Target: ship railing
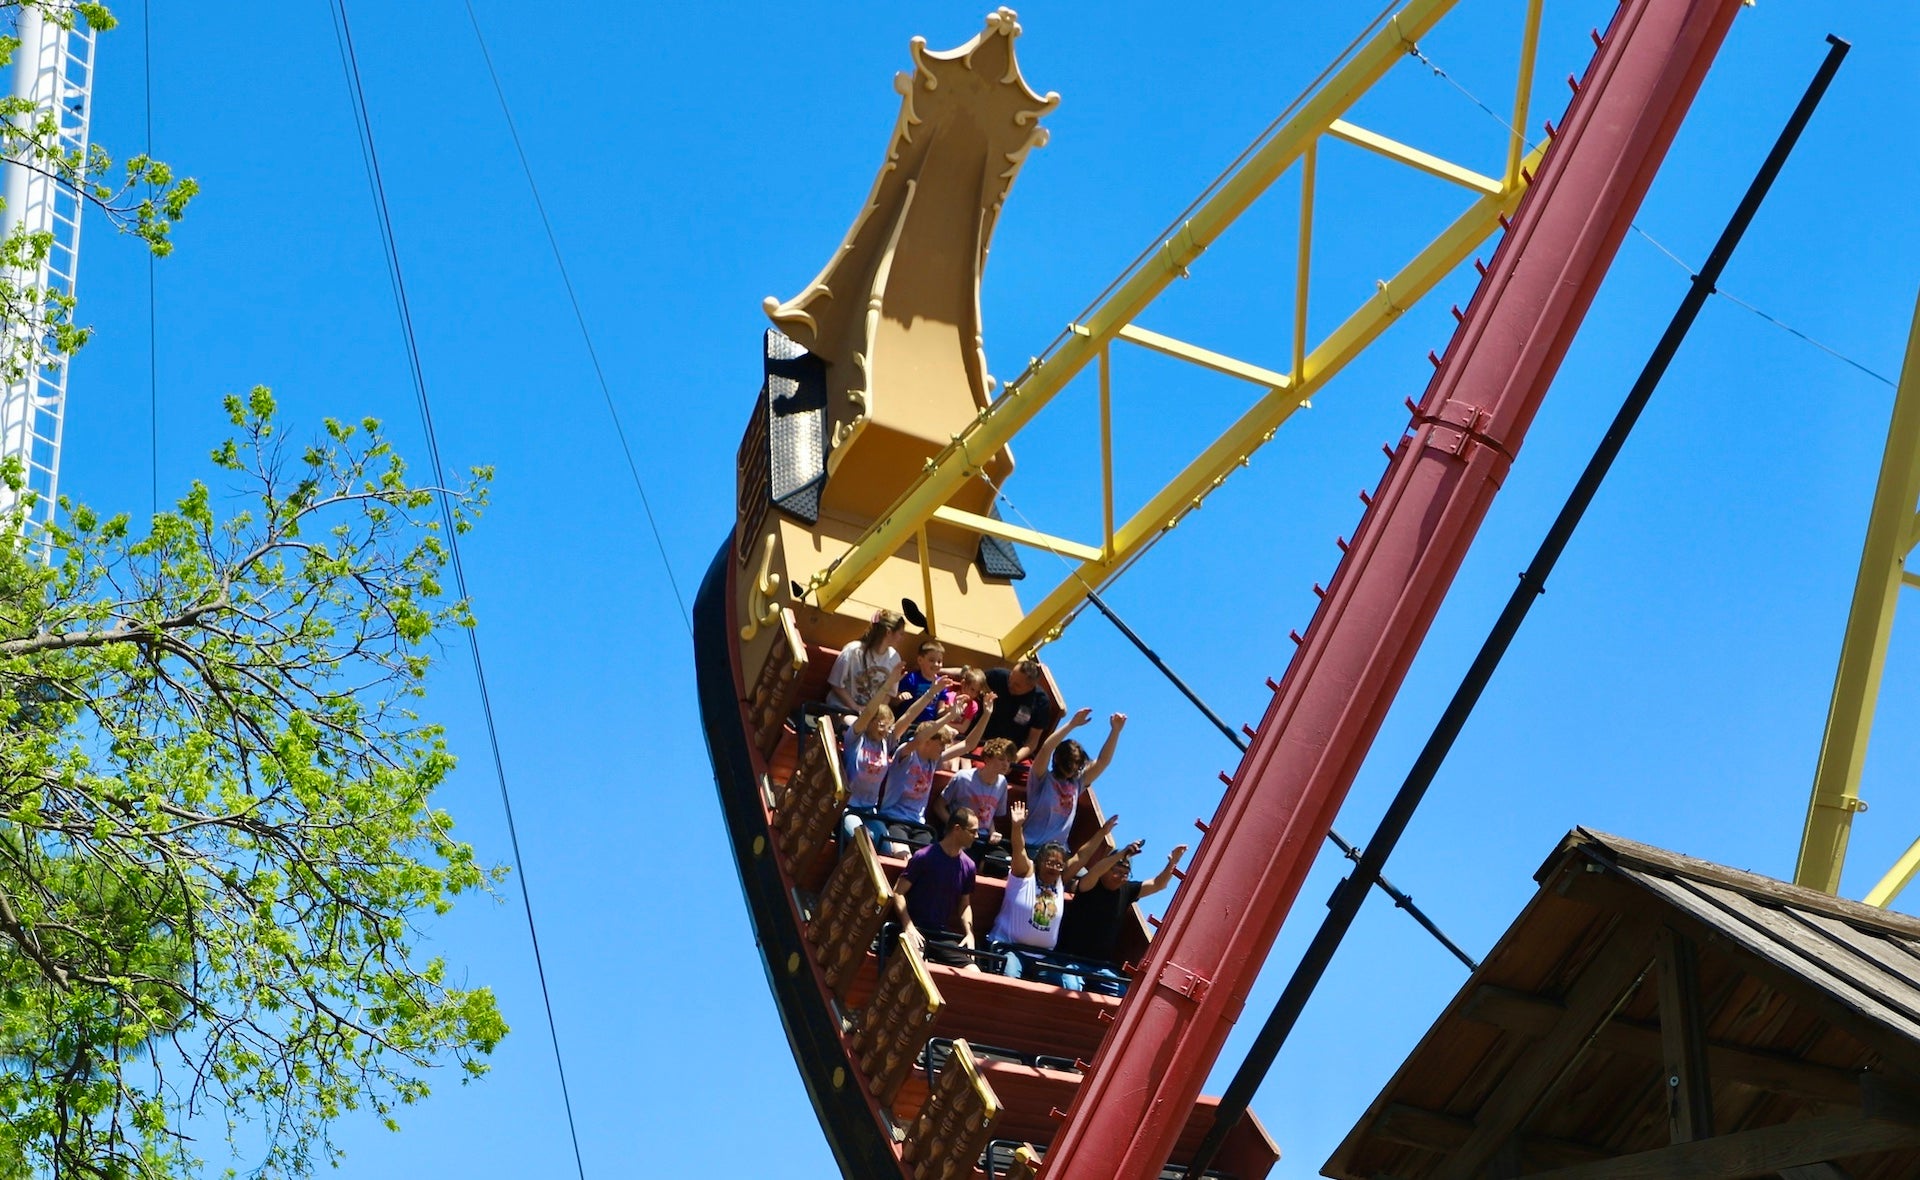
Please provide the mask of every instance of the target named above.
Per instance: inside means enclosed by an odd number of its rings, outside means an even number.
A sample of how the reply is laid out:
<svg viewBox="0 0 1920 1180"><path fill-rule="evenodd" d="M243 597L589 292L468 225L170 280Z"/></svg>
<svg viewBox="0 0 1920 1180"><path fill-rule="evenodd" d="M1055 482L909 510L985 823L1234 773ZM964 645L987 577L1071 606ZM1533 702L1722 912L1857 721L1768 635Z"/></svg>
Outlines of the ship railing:
<svg viewBox="0 0 1920 1180"><path fill-rule="evenodd" d="M910 939L902 939L882 970L874 996L859 1016L859 1026L853 1038L853 1047L869 1089L882 1107L890 1109L909 1071L946 1002L926 969L924 960Z"/></svg>
<svg viewBox="0 0 1920 1180"><path fill-rule="evenodd" d="M750 728L757 747L763 758L771 759L784 734L787 716L793 705L808 659L806 648L791 610L783 607L778 610L776 636L763 662L748 700Z"/></svg>
<svg viewBox="0 0 1920 1180"><path fill-rule="evenodd" d="M805 931L826 981L838 999L843 1002L891 907L891 890L866 831L859 828L827 880Z"/></svg>
<svg viewBox="0 0 1920 1180"><path fill-rule="evenodd" d="M817 892L832 868L826 852L832 847L848 795L843 779L839 750L830 719L822 716L810 732L801 732L801 751L797 766L779 792L774 821L778 842L795 883L806 892Z"/></svg>
<svg viewBox="0 0 1920 1180"><path fill-rule="evenodd" d="M983 1075L967 1041L955 1040L953 1049L923 1105L909 1127L901 1152L913 1180L953 1180L972 1176L1002 1112L999 1100Z"/></svg>

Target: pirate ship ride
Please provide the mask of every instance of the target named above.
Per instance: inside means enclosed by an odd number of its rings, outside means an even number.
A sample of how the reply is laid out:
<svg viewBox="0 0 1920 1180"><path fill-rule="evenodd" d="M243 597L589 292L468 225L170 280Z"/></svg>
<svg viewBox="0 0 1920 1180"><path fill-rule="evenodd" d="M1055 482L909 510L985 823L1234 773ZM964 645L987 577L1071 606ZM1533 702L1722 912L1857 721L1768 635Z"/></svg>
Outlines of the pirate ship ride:
<svg viewBox="0 0 1920 1180"><path fill-rule="evenodd" d="M1513 131L1501 176L1482 175L1347 122L1351 106L1453 8L1452 0L1416 0L1383 18L1091 308L1003 390L988 376L977 293L996 217L1058 98L1029 87L1014 56L1020 25L1006 8L959 49L934 53L916 38L895 125L870 195L827 266L791 300L768 299L763 382L737 455L737 521L704 578L693 621L701 707L729 836L775 1001L803 1080L843 1173L864 1178L1043 1174L1056 1180L1187 1175L1204 1140L1207 1174L1265 1177L1280 1153L1259 1122L1199 1092L1347 789L1741 0L1625 0L1595 46L1566 110L1538 148ZM1411 304L1497 232L1499 239L1353 537L1156 936L1135 913L1121 946L1132 982L1123 1000L927 961L910 940L886 937L901 860L880 854L864 833L838 838L846 796L837 726L805 721L838 652L877 611L905 606L945 643L948 663L999 666L1039 650ZM1675 1139L1709 1141L1714 1125L1787 1123L1811 1110L1764 1088L1790 1073L1859 1099L1858 1070L1888 1060L1859 1020L1811 1061L1802 1040L1742 1049L1721 1028L1749 964L1699 966L1687 938L1715 938L1695 915L1670 921L1613 879L1700 881L1752 902L1755 893L1626 843L1590 837L1546 872L1595 894L1572 932L1523 916L1516 945L1559 939L1542 964L1503 946L1443 1020L1494 1018L1477 1033L1435 1032L1419 1051L1453 1063L1455 1038L1478 1054L1460 1078L1423 1067L1396 1080L1328 1168L1339 1176L1593 1175L1742 1175L1751 1144L1735 1141L1696 1173L1686 1158L1643 1159L1658 1111L1690 1110ZM999 519L995 496L1014 471L1009 441L1077 373L1098 364L1106 412L1107 350L1121 341L1242 379L1261 391L1245 415L1127 520L1116 522L1105 448L1104 529L1097 541L1073 541ZM1139 327L1135 317L1276 180L1300 164L1304 211L1291 367L1266 369ZM1315 151L1336 141L1456 183L1471 199L1456 220L1321 341L1307 338ZM1534 1116L1575 1069L1607 1070L1622 1117L1587 1139L1539 1134ZM1827 1166L1841 1147L1903 1148L1884 1107L1848 1115L1881 1136L1764 1155L1780 1167ZM1028 608L1016 593L1023 548L1065 557L1072 573ZM1541 7L1527 6L1514 127L1525 126ZM976 927L990 923L1006 889L983 876L975 893ZM1088 790L1073 824L1076 842L1100 830L1101 801ZM1709 1084L1707 1069L1732 1057L1777 1067ZM1049 669L1047 689L1066 707L1075 699L1071 669ZM1801 912L1844 924L1862 915L1798 898ZM1696 1002L1701 971L1721 986L1710 1012ZM1868 1174L1906 1175L1911 1154Z"/></svg>

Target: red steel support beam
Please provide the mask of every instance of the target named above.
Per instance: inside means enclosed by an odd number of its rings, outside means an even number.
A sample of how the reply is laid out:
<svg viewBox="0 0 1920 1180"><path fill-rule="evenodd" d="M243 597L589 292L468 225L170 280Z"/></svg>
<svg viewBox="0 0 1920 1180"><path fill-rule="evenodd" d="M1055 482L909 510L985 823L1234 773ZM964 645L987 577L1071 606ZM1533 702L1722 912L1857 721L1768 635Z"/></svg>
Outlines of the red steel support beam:
<svg viewBox="0 0 1920 1180"><path fill-rule="evenodd" d="M1436 373L1222 802L1188 877L1045 1161L1046 1180L1151 1180L1167 1158L1411 662L1742 0L1625 0Z"/></svg>

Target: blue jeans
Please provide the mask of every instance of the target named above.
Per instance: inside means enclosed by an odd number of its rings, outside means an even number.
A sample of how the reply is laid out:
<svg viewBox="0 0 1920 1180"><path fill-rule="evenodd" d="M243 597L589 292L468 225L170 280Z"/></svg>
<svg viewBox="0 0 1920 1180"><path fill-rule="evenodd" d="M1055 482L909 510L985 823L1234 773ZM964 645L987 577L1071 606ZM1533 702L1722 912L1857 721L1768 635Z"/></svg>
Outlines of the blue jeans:
<svg viewBox="0 0 1920 1180"><path fill-rule="evenodd" d="M1070 990L1119 997L1124 996L1130 980L1111 966L1055 955L1050 951L997 941L987 943L987 950L1006 954L1005 977L1024 978Z"/></svg>
<svg viewBox="0 0 1920 1180"><path fill-rule="evenodd" d="M855 833L864 826L872 840L876 853L883 854L887 853L889 836L887 822L879 818L875 810L864 808L852 808L841 817L840 842L843 850L850 846L855 838Z"/></svg>
<svg viewBox="0 0 1920 1180"><path fill-rule="evenodd" d="M1086 990L1083 979L1076 968L1070 968L1052 960L1045 950L995 940L987 943L987 950L1006 955L1003 973L1007 978L1026 979L1076 991Z"/></svg>

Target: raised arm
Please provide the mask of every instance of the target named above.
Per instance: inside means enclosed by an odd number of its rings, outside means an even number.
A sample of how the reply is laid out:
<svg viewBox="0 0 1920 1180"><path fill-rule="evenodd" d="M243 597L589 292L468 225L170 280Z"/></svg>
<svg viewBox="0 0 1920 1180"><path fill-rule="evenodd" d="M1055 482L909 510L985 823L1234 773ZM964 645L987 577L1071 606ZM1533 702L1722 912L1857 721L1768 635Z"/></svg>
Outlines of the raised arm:
<svg viewBox="0 0 1920 1180"><path fill-rule="evenodd" d="M895 741L900 740L937 695L945 688L950 686L952 682L947 677L937 677L922 694L903 709L896 721L892 735Z"/></svg>
<svg viewBox="0 0 1920 1180"><path fill-rule="evenodd" d="M1090 786L1110 764L1121 732L1128 719L1126 714L1116 712L1110 716L1110 731L1097 757L1087 768L1081 779L1083 787Z"/></svg>
<svg viewBox="0 0 1920 1180"><path fill-rule="evenodd" d="M946 748L941 755L941 761L949 760L960 756L980 745L995 703L995 695L989 692L984 695L973 726L960 740Z"/></svg>
<svg viewBox="0 0 1920 1180"><path fill-rule="evenodd" d="M1059 745L1074 730L1088 723L1092 715L1091 708L1082 708L1075 713L1050 735L1044 741L1034 755L1033 761L1036 766L1044 770L1050 767L1053 755Z"/></svg>
<svg viewBox="0 0 1920 1180"><path fill-rule="evenodd" d="M1120 817L1116 814L1107 818L1097 831L1075 850L1066 867L1065 876L1070 880L1079 868L1090 863L1110 841L1111 835Z"/></svg>
<svg viewBox="0 0 1920 1180"><path fill-rule="evenodd" d="M1169 854L1166 866L1161 873L1149 880L1141 883L1139 897L1145 897L1165 889L1172 880L1179 861L1188 850L1185 844L1174 847Z"/></svg>
<svg viewBox="0 0 1920 1180"><path fill-rule="evenodd" d="M1026 851L1023 828L1028 812L1025 802L1015 802L1011 805L1010 814L1011 838L1010 845L1011 860L1010 871L1012 877L1025 878L1032 875L1032 866Z"/></svg>
<svg viewBox="0 0 1920 1180"><path fill-rule="evenodd" d="M864 734L880 707L890 701L900 678L904 674L905 666L903 662L895 665L889 673L889 679L883 688L874 692L855 720L852 732Z"/></svg>
<svg viewBox="0 0 1920 1180"><path fill-rule="evenodd" d="M1144 845L1144 841L1137 840L1123 848L1117 849L1095 863L1075 885L1075 892L1082 892L1096 884L1123 859L1129 859L1140 852Z"/></svg>

